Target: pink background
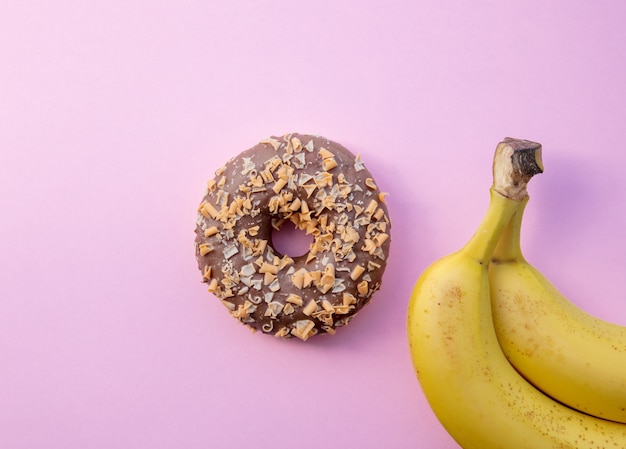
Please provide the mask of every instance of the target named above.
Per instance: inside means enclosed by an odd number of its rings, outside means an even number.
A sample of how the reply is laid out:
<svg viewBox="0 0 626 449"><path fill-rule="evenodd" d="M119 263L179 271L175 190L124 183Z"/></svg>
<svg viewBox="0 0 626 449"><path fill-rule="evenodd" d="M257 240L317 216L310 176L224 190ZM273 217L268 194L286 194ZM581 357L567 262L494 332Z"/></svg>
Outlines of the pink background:
<svg viewBox="0 0 626 449"><path fill-rule="evenodd" d="M0 447L15 449L72 448L382 448L458 448L431 413L411 368L405 334L405 312L412 285L428 263L460 247L472 234L486 208L494 146L506 135L542 142L546 172L532 181L523 243L527 257L578 305L599 316L626 325L626 238L624 166L626 162L626 3L621 1L275 1L126 0L82 1L3 1L0 12ZM267 136L293 131L322 134L360 153L388 197L393 226L392 253L382 290L352 324L333 337L287 342L247 331L206 291L196 267L193 249L194 216L207 179L228 159Z"/></svg>

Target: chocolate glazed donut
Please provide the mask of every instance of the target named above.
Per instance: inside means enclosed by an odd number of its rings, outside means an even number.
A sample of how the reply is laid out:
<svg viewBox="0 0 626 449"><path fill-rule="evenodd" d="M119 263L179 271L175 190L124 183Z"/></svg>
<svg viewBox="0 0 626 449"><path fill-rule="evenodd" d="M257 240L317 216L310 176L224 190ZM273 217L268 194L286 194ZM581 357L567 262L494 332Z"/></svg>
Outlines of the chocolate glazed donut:
<svg viewBox="0 0 626 449"><path fill-rule="evenodd" d="M341 145L319 136L290 134L266 139L227 162L208 183L207 191L198 209L195 248L199 268L210 292L220 299L232 316L253 329L284 338L295 336L303 340L320 333L334 334L336 329L347 324L380 287L390 245L390 222L384 196L361 160ZM306 255L296 257L280 253L272 246L272 231L288 220L314 238Z"/></svg>

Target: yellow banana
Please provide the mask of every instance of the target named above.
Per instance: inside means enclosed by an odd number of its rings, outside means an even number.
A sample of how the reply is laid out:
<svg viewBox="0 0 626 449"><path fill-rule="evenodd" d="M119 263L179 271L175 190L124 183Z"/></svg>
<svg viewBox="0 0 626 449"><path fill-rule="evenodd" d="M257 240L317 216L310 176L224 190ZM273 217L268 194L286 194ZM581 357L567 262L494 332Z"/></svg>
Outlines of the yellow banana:
<svg viewBox="0 0 626 449"><path fill-rule="evenodd" d="M491 257L505 226L526 195L525 183L533 173L520 176L503 176L509 180L502 189L496 179L490 191L490 202L485 217L476 232L462 249L433 263L420 276L411 295L407 320L407 329L412 360L425 395L436 416L454 439L465 449L505 449L626 448L626 425L604 420L581 413L565 406L543 394L522 377L509 363L499 345L492 319L488 267ZM502 168L502 160L506 161L510 152L498 150L513 148L513 162L519 141L506 140L497 146L496 155L508 155L494 163L494 175L509 172ZM516 193L511 197L504 196L511 192Z"/></svg>
<svg viewBox="0 0 626 449"><path fill-rule="evenodd" d="M564 297L540 272L526 261L522 254L520 243L521 222L526 201L524 201L508 225L496 249L489 270L494 321L496 332L503 350L510 362L526 379L548 395L571 407L595 416L626 423L626 327L604 321L587 313Z"/></svg>

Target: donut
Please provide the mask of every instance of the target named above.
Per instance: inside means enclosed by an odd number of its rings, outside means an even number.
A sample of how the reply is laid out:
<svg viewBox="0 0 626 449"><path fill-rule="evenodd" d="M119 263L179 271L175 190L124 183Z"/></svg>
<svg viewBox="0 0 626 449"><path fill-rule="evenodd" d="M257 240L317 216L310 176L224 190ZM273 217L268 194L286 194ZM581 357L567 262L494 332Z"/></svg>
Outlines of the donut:
<svg viewBox="0 0 626 449"><path fill-rule="evenodd" d="M304 341L317 334L335 334L337 328L347 325L380 288L389 253L391 225L385 198L361 159L339 144L319 136L292 133L279 137L269 137L231 159L215 172L215 176L208 181L206 191L198 209L195 233L195 255L204 282L208 284L208 291L220 300L232 316L253 330L283 338L296 337ZM272 233L288 221L314 239L305 255L296 256L279 253L272 244Z"/></svg>

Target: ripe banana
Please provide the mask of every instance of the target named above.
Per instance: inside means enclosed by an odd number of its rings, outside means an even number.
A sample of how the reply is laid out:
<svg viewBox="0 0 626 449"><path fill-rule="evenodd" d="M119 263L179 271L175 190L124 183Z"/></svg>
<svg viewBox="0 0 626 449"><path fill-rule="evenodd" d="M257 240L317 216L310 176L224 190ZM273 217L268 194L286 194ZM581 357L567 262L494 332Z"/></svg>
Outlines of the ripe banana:
<svg viewBox="0 0 626 449"><path fill-rule="evenodd" d="M522 254L520 243L521 222L526 202L524 200L508 225L496 249L489 269L494 325L502 348L510 363L530 382L548 395L573 408L601 418L626 423L626 327L601 320L587 313L568 300L535 268L526 261Z"/></svg>
<svg viewBox="0 0 626 449"><path fill-rule="evenodd" d="M408 335L412 360L424 393L436 416L455 440L465 449L505 449L626 448L626 425L604 420L575 411L546 396L527 381L512 367L501 350L492 321L488 265L503 230L526 194L526 182L541 169L539 145L524 141L506 139L498 145L494 162L494 183L490 191L490 202L484 218L474 235L462 249L433 263L420 276L411 295L407 319ZM537 163L534 170L527 170L533 160L528 154L533 154Z"/></svg>

